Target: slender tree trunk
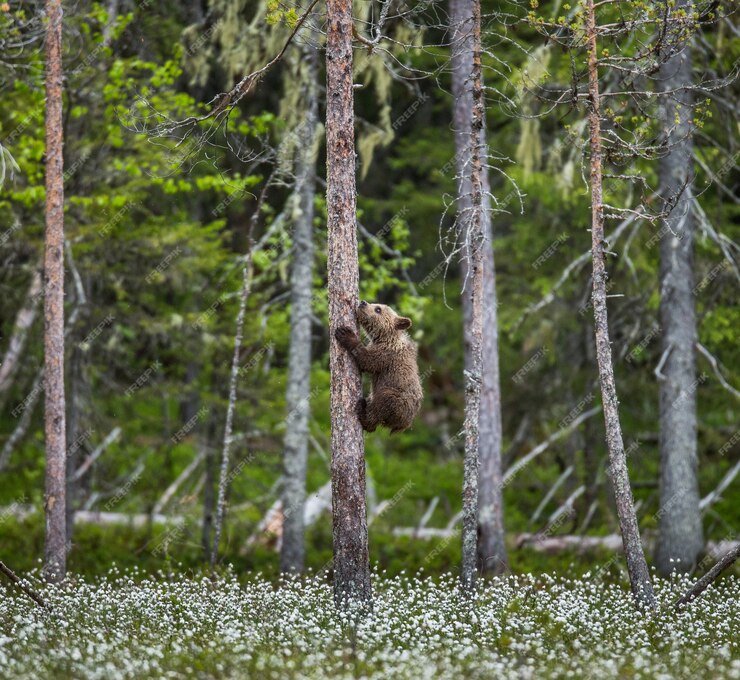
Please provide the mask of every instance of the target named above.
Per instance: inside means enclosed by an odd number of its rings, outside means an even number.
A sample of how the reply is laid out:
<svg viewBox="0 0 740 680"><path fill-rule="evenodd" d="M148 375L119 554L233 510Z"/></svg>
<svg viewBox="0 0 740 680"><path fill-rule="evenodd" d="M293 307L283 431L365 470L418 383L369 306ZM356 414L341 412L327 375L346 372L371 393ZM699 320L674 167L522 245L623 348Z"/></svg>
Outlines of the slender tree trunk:
<svg viewBox="0 0 740 680"><path fill-rule="evenodd" d="M0 364L0 409L4 404L6 395L11 385L16 371L18 367L28 334L37 316L39 298L42 288L42 278L40 270L34 268L25 301L17 314L6 352Z"/></svg>
<svg viewBox="0 0 740 680"><path fill-rule="evenodd" d="M315 144L318 121L317 53L313 46L307 45L302 54L306 114L300 129L300 145L296 176L293 243L293 265L291 275L291 321L286 404L288 414L284 447L284 482L282 496L284 518L280 560L281 572L304 570L304 514L310 407L311 339L311 309L313 266L313 229L316 167Z"/></svg>
<svg viewBox="0 0 740 680"><path fill-rule="evenodd" d="M463 216L462 228L466 246L463 256L469 258L468 280L466 286L470 299L470 366L466 373L465 410L465 441L463 495L461 586L464 592L471 593L475 590L477 553L478 508L479 440L483 347L483 323L484 259L483 250L486 245L483 220L484 205L483 200L482 156L484 152L481 141L484 117L484 109L481 74L480 0L472 0L471 43L472 60L470 75L472 86L472 107L469 132L470 157L469 166L471 199L468 214Z"/></svg>
<svg viewBox="0 0 740 680"><path fill-rule="evenodd" d="M228 401L223 443L214 529L213 543L211 548L210 563L211 569L215 569L226 508L226 496L229 480L230 453L233 436L233 421L236 403L236 394L239 371L239 360L243 336L244 320L251 287L253 262L252 261L252 233L250 227L250 232L243 270L243 275L239 309L237 315L234 348L230 376Z"/></svg>
<svg viewBox="0 0 740 680"><path fill-rule="evenodd" d="M330 332L332 489L334 564L334 595L337 606L344 607L352 600L371 605L371 594L365 488L365 471L363 431L356 413L357 402L362 396L361 376L354 359L339 345L333 334L340 325L357 329L356 315L359 277L357 246L353 85L352 70L352 0L327 0L327 41L326 54L327 88L326 122L327 150L328 289Z"/></svg>
<svg viewBox="0 0 740 680"><path fill-rule="evenodd" d="M75 473L82 459L81 453L84 449L82 445L80 427L82 404L82 353L77 345L73 345L69 369L69 389L67 431L67 459L66 463L67 471L66 494L66 536L67 544L71 549L74 527L74 514L78 504L81 493L81 481L75 478Z"/></svg>
<svg viewBox="0 0 740 680"><path fill-rule="evenodd" d="M659 535L656 552L656 565L660 574L667 575L674 570L686 572L691 570L704 546L697 472L696 355L697 332L693 291L693 251L695 226L692 211L692 188L693 142L691 133L692 93L688 88L693 84L691 50L689 44L662 65L659 80L663 90L677 90L672 94L663 95L663 128L672 131L668 138L669 150L660 160L660 192L666 203L681 194L661 229L660 254L660 315L662 330L662 350L668 354L662 372L665 377L659 382L661 474ZM673 10L691 12L692 4L685 0L679 0Z"/></svg>
<svg viewBox="0 0 740 680"><path fill-rule="evenodd" d="M507 558L504 537L501 460L502 442L501 402L498 346L497 303L488 178L486 163L486 132L483 124L480 137L481 157L481 180L483 187L481 223L483 231L483 322L482 375L479 435L479 454L480 462L478 504L478 561L482 573L501 573L507 570ZM470 173L470 125L472 118L473 99L470 77L473 71L473 55L472 32L473 10L470 0L450 0L450 19L452 30L452 69L453 113L458 179L458 218L464 226L472 206L472 193ZM469 295L463 295L465 362L466 371L472 371L472 301ZM467 282L470 270L466 256L461 263L462 282Z"/></svg>
<svg viewBox="0 0 740 680"><path fill-rule="evenodd" d="M216 433L215 422L213 418L209 416L202 438L201 445L205 453L205 475L203 495L203 512L201 540L204 558L210 561L216 496L215 490L216 470L216 452L211 443L215 441Z"/></svg>
<svg viewBox="0 0 740 680"><path fill-rule="evenodd" d="M627 566L633 595L638 603L653 606L655 602L652 585L640 538L639 530L629 478L618 410L618 401L614 376L608 325L607 308L604 221L602 178L600 112L595 11L594 0L587 0L587 19L586 23L589 79L590 174L592 211L593 308L597 359L601 388L611 475Z"/></svg>
<svg viewBox="0 0 740 680"><path fill-rule="evenodd" d="M236 404L236 395L239 372L239 362L243 337L244 319L251 289L253 270L253 252L254 244L253 239L255 228L259 220L260 213L272 179L272 174L265 183L250 220L247 235L246 253L244 259L242 284L239 309L236 320L235 339L229 386L229 395L224 433L216 509L210 560L211 570L215 568L226 509L226 496L230 480L230 452L233 436L233 421Z"/></svg>
<svg viewBox="0 0 740 680"><path fill-rule="evenodd" d="M46 44L46 225L44 262L45 290L44 306L45 320L44 348L45 352L45 430L46 448L45 521L45 545L44 574L48 580L58 582L64 578L66 571L65 493L66 471L64 368L64 225L62 109L62 70L61 51L62 29L62 8L60 0L46 0L46 13L48 21Z"/></svg>

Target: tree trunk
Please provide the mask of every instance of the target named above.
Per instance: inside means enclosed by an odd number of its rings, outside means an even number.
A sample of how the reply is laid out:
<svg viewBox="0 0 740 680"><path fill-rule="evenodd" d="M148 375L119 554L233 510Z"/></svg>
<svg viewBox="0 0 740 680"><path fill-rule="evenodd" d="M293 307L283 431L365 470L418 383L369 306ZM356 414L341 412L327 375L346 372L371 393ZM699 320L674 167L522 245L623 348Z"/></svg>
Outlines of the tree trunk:
<svg viewBox="0 0 740 680"><path fill-rule="evenodd" d="M36 318L40 294L42 290L42 281L41 272L34 267L31 280L24 304L18 312L6 351L0 366L0 409L4 404L6 394L12 383L13 377L18 367L28 334Z"/></svg>
<svg viewBox="0 0 740 680"><path fill-rule="evenodd" d="M593 305L597 360L599 371L611 476L628 570L633 596L639 604L654 606L655 602L652 585L640 538L639 530L629 478L618 410L618 401L614 376L608 326L605 254L604 219L602 180L600 109L595 15L594 0L587 0L587 19L586 23L589 83L590 173L592 216Z"/></svg>
<svg viewBox="0 0 740 680"><path fill-rule="evenodd" d="M291 275L291 319L286 406L288 413L284 446L284 482L282 494L284 518L280 560L281 571L303 572L304 566L304 517L310 405L311 341L311 310L313 263L313 231L316 161L314 150L318 120L317 55L314 47L308 44L302 52L306 116L301 123L296 179L293 242L293 265Z"/></svg>
<svg viewBox="0 0 740 680"><path fill-rule="evenodd" d="M461 227L465 245L463 256L469 258L466 286L469 290L470 318L469 330L470 350L470 365L466 373L465 408L465 440L463 494L461 588L468 594L475 590L477 553L478 508L479 440L483 346L483 319L484 249L486 245L483 228L483 195L482 160L483 148L481 143L484 115L484 109L481 74L481 21L479 0L472 0L471 7L472 14L470 47L472 55L470 78L472 85L472 108L469 125L470 160L468 164L470 177L470 205L467 215L463 215Z"/></svg>
<svg viewBox="0 0 740 680"><path fill-rule="evenodd" d="M251 287L252 273L252 230L250 226L250 231L244 265L239 309L237 314L234 349L230 375L228 404L224 432L223 444L212 546L211 547L210 564L212 571L215 567L226 508L226 495L229 482L230 451L233 437L233 421L236 403L236 394L239 371L239 360L243 336L244 320Z"/></svg>
<svg viewBox="0 0 740 680"><path fill-rule="evenodd" d="M483 329L481 404L479 426L479 454L480 462L478 504L478 562L482 573L501 573L507 570L507 559L504 536L501 464L502 438L501 403L498 348L497 303L488 178L486 163L481 160L481 179L483 189L481 222L483 233ZM464 224L472 206L470 167L470 125L472 118L473 97L470 82L473 66L472 22L474 13L469 0L450 0L450 19L452 31L452 69L453 113L458 179L458 218ZM472 371L472 299L463 294L465 362L466 371ZM466 256L460 262L463 282L467 281L470 271ZM481 129L480 142L482 159L486 156L486 133L484 124Z"/></svg>
<svg viewBox="0 0 740 680"><path fill-rule="evenodd" d="M216 495L215 490L216 468L216 452L212 444L215 440L215 430L213 418L209 418L201 443L205 452L205 475L203 495L203 513L201 541L205 560L210 560Z"/></svg>
<svg viewBox="0 0 740 680"><path fill-rule="evenodd" d="M81 454L84 450L82 441L87 433L80 433L80 426L83 407L82 388L83 356L78 344L74 344L72 350L69 371L69 386L68 413L66 432L67 447L66 452L67 457L66 464L67 471L66 492L66 541L71 550L74 527L74 513L78 506L81 493L81 483L75 474L82 458Z"/></svg>
<svg viewBox="0 0 740 680"><path fill-rule="evenodd" d="M46 0L46 12L48 23L46 41L46 224L44 261L45 291L44 305L45 321L44 347L45 353L45 429L46 451L45 514L45 543L44 574L48 580L58 582L64 578L66 571L65 493L66 469L64 366L64 229L61 42L62 36L62 8L60 0Z"/></svg>
<svg viewBox="0 0 740 680"><path fill-rule="evenodd" d="M661 228L660 253L660 315L662 330L662 351L668 354L662 371L664 378L659 382L661 475L659 535L655 559L658 572L667 576L674 570L686 572L691 570L704 546L697 472L696 370L695 351L697 335L693 290L694 281L693 266L694 223L692 212L692 188L693 142L691 134L692 94L688 87L692 86L692 65L690 45L686 46L661 66L659 81L663 90L678 90L673 94L663 94L663 127L671 131L668 139L669 151L660 159L660 194L667 203L680 196ZM672 11L692 11L690 2L679 0Z"/></svg>
<svg viewBox="0 0 740 680"><path fill-rule="evenodd" d="M363 431L356 413L358 400L363 396L360 372L352 356L339 345L334 336L335 330L342 325L357 329L356 317L359 275L357 247L353 86L352 69L352 0L327 0L327 45L326 49L327 95L326 113L327 161L328 290L330 331L332 495L334 562L334 595L337 606L343 607L353 600L369 605L371 598L365 488L365 471Z"/></svg>

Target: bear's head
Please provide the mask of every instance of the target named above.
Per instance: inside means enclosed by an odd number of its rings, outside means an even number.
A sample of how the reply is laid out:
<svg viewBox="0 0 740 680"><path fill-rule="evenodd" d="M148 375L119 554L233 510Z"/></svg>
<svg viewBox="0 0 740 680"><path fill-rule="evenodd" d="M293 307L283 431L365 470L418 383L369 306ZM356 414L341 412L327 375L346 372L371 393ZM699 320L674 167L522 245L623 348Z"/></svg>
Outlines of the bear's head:
<svg viewBox="0 0 740 680"><path fill-rule="evenodd" d="M360 326L366 331L373 341L391 341L413 325L409 318L400 316L389 306L376 303L369 303L365 301L361 301L358 307L357 316Z"/></svg>

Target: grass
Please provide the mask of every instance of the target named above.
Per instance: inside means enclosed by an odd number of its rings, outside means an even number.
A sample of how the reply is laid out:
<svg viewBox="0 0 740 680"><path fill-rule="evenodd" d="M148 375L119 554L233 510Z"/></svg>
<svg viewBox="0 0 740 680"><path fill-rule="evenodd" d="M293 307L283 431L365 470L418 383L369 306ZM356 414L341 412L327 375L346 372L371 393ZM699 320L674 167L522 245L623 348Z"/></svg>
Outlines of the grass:
<svg viewBox="0 0 740 680"><path fill-rule="evenodd" d="M626 589L589 574L576 579L548 576L511 576L484 582L474 603L460 597L454 575L437 577L374 574L374 610L364 618L334 610L330 583L317 576L271 581L258 576L241 583L229 570L215 583L207 578L148 576L136 570L111 571L105 576L90 580L72 575L62 587L38 586L51 607L46 612L18 592L0 601L0 672L7 678L249 678L433 678L441 677L496 678L625 677L648 678L740 678L740 579L730 574L684 610L675 612L670 604L688 587L688 578L655 582L661 607L651 614L636 610Z"/></svg>

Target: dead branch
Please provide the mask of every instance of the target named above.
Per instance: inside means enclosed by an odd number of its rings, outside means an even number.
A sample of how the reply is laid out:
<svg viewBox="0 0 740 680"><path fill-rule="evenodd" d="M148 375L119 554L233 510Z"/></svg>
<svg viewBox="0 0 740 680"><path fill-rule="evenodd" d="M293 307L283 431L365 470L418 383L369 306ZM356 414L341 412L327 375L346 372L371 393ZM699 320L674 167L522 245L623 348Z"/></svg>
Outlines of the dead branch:
<svg viewBox="0 0 740 680"><path fill-rule="evenodd" d="M705 511L720 499L722 494L732 482L740 470L740 461L738 461L724 476L716 488L701 500L699 506L702 511Z"/></svg>
<svg viewBox="0 0 740 680"><path fill-rule="evenodd" d="M152 509L152 514L157 514L161 512L174 495L183 482L189 478L205 457L207 452L205 446L193 460L174 481L170 484Z"/></svg>
<svg viewBox="0 0 740 680"><path fill-rule="evenodd" d="M38 593L28 586L8 567L0 560L0 572L4 574L8 579L37 604L43 608L47 608L48 605Z"/></svg>
<svg viewBox="0 0 740 680"><path fill-rule="evenodd" d="M75 472L72 478L72 481L78 481L90 468L93 464L102 454L119 436L121 432L121 428L116 425L101 443L85 460Z"/></svg>
<svg viewBox="0 0 740 680"><path fill-rule="evenodd" d="M696 343L696 348L705 356L711 365L713 370L723 388L730 392L735 398L740 398L740 391L736 390L733 386L729 384L720 371L717 359L709 351L709 350L700 343Z"/></svg>
<svg viewBox="0 0 740 680"><path fill-rule="evenodd" d="M689 591L675 602L674 606L677 610L683 605L688 604L696 598L719 577L721 573L733 564L740 556L740 543L737 543L734 547L725 554L703 577L699 579Z"/></svg>

